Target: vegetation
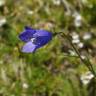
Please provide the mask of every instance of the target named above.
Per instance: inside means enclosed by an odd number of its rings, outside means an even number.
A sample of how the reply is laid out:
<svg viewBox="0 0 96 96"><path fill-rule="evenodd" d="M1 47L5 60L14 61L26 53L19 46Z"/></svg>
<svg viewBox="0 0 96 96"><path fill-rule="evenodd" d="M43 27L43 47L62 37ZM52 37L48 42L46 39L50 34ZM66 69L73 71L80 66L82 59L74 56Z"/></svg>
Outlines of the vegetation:
<svg viewBox="0 0 96 96"><path fill-rule="evenodd" d="M96 0L0 0L0 96L96 96L96 82L95 78L96 62ZM55 36L54 35L52 40L45 46L39 49L34 53L27 54L21 52L21 49L24 44L23 42L19 40L18 35L23 31L25 26L29 26L33 28L40 29L44 29L49 31L53 33L57 33L59 34ZM58 33L62 31L62 34Z"/></svg>

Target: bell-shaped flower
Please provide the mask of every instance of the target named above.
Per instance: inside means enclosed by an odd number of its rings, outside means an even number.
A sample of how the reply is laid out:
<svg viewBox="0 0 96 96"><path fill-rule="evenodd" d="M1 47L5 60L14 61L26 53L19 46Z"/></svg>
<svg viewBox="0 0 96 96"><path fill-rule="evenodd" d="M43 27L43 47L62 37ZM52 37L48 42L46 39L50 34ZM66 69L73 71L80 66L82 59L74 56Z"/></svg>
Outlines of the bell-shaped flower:
<svg viewBox="0 0 96 96"><path fill-rule="evenodd" d="M35 50L47 44L52 38L52 33L45 30L40 29L40 30L29 28L31 27L25 27L25 28L24 32L20 33L19 38L23 41L27 43L23 46L22 51L22 52L27 53L31 53L37 51Z"/></svg>

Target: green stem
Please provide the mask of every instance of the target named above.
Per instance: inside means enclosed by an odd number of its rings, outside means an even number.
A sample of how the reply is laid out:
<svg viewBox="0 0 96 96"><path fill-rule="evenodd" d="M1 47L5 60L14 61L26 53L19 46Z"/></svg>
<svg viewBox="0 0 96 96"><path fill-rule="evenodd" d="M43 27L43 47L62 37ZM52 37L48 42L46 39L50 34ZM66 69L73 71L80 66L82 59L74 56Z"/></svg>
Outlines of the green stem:
<svg viewBox="0 0 96 96"><path fill-rule="evenodd" d="M72 44L70 36L66 35L65 33L61 32L60 31L60 35L62 33L63 36L66 37L66 38L69 42L72 47L75 51L80 59L86 66L89 70L90 71L91 71L95 78L96 76L96 74L92 65L91 62L90 62L88 57L86 55L86 60L85 60L81 57L80 53L73 43ZM58 34L59 36L59 33Z"/></svg>

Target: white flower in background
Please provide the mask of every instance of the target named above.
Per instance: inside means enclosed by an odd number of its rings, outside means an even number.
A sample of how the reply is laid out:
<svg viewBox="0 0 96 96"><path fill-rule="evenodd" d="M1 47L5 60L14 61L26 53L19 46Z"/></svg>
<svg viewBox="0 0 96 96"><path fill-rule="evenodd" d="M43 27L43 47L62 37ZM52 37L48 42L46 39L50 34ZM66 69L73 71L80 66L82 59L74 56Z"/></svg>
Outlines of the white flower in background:
<svg viewBox="0 0 96 96"><path fill-rule="evenodd" d="M88 40L92 38L92 34L88 32L86 32L83 37L84 40Z"/></svg>
<svg viewBox="0 0 96 96"><path fill-rule="evenodd" d="M32 10L28 10L27 12L29 15L33 15L34 12Z"/></svg>
<svg viewBox="0 0 96 96"><path fill-rule="evenodd" d="M72 43L77 44L80 42L79 35L77 33L73 32L72 35Z"/></svg>
<svg viewBox="0 0 96 96"><path fill-rule="evenodd" d="M25 89L27 89L29 87L27 83L23 83L22 87Z"/></svg>
<svg viewBox="0 0 96 96"><path fill-rule="evenodd" d="M86 56L82 55L81 56L82 59L86 59Z"/></svg>
<svg viewBox="0 0 96 96"><path fill-rule="evenodd" d="M78 42L78 47L81 48L83 48L84 45L81 41L79 44Z"/></svg>
<svg viewBox="0 0 96 96"><path fill-rule="evenodd" d="M72 42L73 44L77 44L81 41L78 39L73 39Z"/></svg>
<svg viewBox="0 0 96 96"><path fill-rule="evenodd" d="M71 50L69 50L70 55L72 56L76 56L77 55L75 51Z"/></svg>
<svg viewBox="0 0 96 96"><path fill-rule="evenodd" d="M72 35L72 39L79 39L79 35L75 32L73 32Z"/></svg>
<svg viewBox="0 0 96 96"><path fill-rule="evenodd" d="M80 14L75 12L73 15L74 19L74 24L76 27L80 27L82 23L82 18Z"/></svg>
<svg viewBox="0 0 96 96"><path fill-rule="evenodd" d="M91 72L87 72L80 77L82 78L80 78L83 84L87 85L94 76Z"/></svg>
<svg viewBox="0 0 96 96"><path fill-rule="evenodd" d="M0 6L3 6L5 4L5 0L0 0Z"/></svg>
<svg viewBox="0 0 96 96"><path fill-rule="evenodd" d="M60 5L61 1L62 0L53 0L53 4L56 5Z"/></svg>
<svg viewBox="0 0 96 96"><path fill-rule="evenodd" d="M6 18L0 18L0 27L1 27L7 22Z"/></svg>

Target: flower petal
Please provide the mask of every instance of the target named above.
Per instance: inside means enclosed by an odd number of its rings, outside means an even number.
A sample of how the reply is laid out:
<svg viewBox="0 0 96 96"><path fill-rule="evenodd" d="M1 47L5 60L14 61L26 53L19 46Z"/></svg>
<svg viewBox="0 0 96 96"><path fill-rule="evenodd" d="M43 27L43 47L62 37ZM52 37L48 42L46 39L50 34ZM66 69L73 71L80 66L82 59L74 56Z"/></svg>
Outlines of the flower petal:
<svg viewBox="0 0 96 96"><path fill-rule="evenodd" d="M36 33L32 36L37 39L36 40L35 44L40 45L38 46L42 46L48 43L52 38L52 33L45 30L36 30Z"/></svg>
<svg viewBox="0 0 96 96"><path fill-rule="evenodd" d="M19 36L19 37L22 41L27 42L31 39L33 35L36 31L36 30L29 27L25 27L24 33L23 31Z"/></svg>
<svg viewBox="0 0 96 96"><path fill-rule="evenodd" d="M37 48L37 45L34 44L30 41L28 42L23 46L22 51L22 52L26 53L30 53L34 52Z"/></svg>
<svg viewBox="0 0 96 96"><path fill-rule="evenodd" d="M39 29L41 30L36 30L36 34L35 32L34 36L45 36L52 37L52 33L45 30L43 30Z"/></svg>
<svg viewBox="0 0 96 96"><path fill-rule="evenodd" d="M36 40L35 44L39 46L40 47L48 43L52 38L49 36L40 36L36 38Z"/></svg>

